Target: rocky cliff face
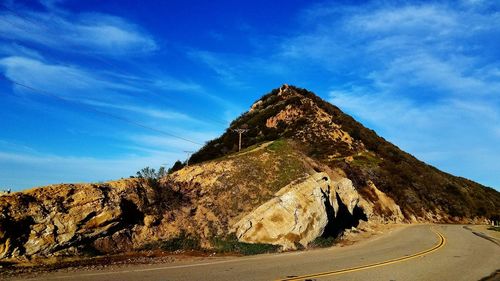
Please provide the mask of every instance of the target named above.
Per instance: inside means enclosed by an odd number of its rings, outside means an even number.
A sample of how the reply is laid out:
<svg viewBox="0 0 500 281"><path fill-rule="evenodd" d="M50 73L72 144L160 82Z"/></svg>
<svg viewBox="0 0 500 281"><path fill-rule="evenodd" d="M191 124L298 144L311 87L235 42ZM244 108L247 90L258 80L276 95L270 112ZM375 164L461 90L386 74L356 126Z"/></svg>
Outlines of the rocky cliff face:
<svg viewBox="0 0 500 281"><path fill-rule="evenodd" d="M149 187L144 181L136 179L130 179L100 184L74 184L54 185L0 197L0 258L23 257L55 255L72 255L89 251L94 252L109 253L127 250L139 245L151 233L150 229L155 223L160 221L164 212L177 208L181 200L178 194L169 190Z"/></svg>

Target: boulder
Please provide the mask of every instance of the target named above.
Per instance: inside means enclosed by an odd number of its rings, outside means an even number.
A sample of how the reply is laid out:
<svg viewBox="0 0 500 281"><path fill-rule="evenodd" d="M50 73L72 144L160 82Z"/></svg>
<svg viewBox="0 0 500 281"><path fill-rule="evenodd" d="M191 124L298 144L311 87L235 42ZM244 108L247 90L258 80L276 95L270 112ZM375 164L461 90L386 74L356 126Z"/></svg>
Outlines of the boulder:
<svg viewBox="0 0 500 281"><path fill-rule="evenodd" d="M279 245L283 246L283 249L295 249L298 244L305 246L323 233L324 229L328 222L325 200L331 201L336 199L330 196L330 179L326 173L317 173L300 181L289 184L276 193L275 197L262 205L236 223L233 227L239 240L244 242L255 243L265 243Z"/></svg>

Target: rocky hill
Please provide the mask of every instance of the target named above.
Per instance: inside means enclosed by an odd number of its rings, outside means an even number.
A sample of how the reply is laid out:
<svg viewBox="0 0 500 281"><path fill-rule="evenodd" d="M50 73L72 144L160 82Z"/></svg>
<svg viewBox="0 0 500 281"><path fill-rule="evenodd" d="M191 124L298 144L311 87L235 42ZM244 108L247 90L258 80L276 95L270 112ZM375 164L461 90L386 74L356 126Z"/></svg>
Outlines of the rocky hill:
<svg viewBox="0 0 500 281"><path fill-rule="evenodd" d="M283 138L294 141L298 149L308 156L334 170L341 170L351 180L358 191L367 197L371 197L367 187L373 184L396 201L401 208L406 219L411 221L428 220L448 222L459 221L466 218L487 217L500 213L500 193L491 188L483 186L472 181L445 173L420 161L379 136L372 130L368 129L333 105L326 102L311 92L292 86L285 85L264 96L251 106L250 110L232 122L231 127L220 137L210 142L190 159L190 163L197 163L217 158L236 151L237 135L231 130L244 126L249 130L245 135L244 147L265 141Z"/></svg>
<svg viewBox="0 0 500 281"><path fill-rule="evenodd" d="M500 207L500 194L494 190L465 179L452 176L427 165L399 149L336 108L306 90L284 85L261 98L244 114L234 121L222 136L210 142L190 158L190 165L157 181L135 178L100 184L74 184L54 185L11 194L0 197L0 261L30 259L38 257L107 254L158 248L173 250L182 247L219 250L251 249L250 245L278 246L282 249L305 248L319 238L338 237L355 227L369 231L372 223L411 222L479 222L499 213ZM232 130L244 127L248 128L243 139L243 149L237 152L238 135Z"/></svg>

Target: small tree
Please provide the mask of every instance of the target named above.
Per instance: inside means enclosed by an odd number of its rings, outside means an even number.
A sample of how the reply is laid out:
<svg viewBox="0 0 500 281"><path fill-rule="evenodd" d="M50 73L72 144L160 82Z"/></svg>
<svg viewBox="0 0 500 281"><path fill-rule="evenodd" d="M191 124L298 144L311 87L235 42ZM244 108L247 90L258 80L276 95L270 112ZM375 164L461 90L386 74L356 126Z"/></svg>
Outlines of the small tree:
<svg viewBox="0 0 500 281"><path fill-rule="evenodd" d="M160 179L164 177L168 174L172 173L183 168L185 164L178 160L177 160L172 167L167 170L165 167L161 166L157 171L153 168L151 168L148 166L136 172L136 177L139 178L147 180L150 185L158 185ZM135 176L131 176L132 179Z"/></svg>
<svg viewBox="0 0 500 281"><path fill-rule="evenodd" d="M167 172L164 166L161 166L158 171L157 174L157 176L159 179L167 175Z"/></svg>
<svg viewBox="0 0 500 281"><path fill-rule="evenodd" d="M137 177L147 179L155 179L157 178L157 174L154 168L150 168L149 166L142 169L136 173L137 175Z"/></svg>
<svg viewBox="0 0 500 281"><path fill-rule="evenodd" d="M167 173L164 167L160 167L158 171L157 172L154 168L146 167L136 173L137 177L140 178L147 180L148 184L151 186L158 186L159 181L162 177L166 176Z"/></svg>

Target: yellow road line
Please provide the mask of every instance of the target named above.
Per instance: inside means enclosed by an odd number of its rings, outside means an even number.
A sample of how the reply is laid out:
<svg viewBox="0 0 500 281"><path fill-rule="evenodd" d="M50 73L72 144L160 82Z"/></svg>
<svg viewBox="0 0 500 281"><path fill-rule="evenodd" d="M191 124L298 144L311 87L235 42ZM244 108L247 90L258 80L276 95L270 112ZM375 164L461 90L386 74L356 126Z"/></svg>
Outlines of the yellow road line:
<svg viewBox="0 0 500 281"><path fill-rule="evenodd" d="M430 229L439 237L439 242L431 248L411 255L392 259L385 261L370 264L343 269L325 272L312 274L293 277L290 278L278 279L280 281L294 281L322 277L343 274L372 268L384 266L396 263L401 262L420 257L438 250L443 247L446 243L446 238L440 233L432 228Z"/></svg>

